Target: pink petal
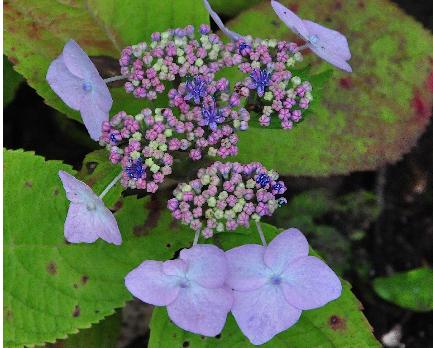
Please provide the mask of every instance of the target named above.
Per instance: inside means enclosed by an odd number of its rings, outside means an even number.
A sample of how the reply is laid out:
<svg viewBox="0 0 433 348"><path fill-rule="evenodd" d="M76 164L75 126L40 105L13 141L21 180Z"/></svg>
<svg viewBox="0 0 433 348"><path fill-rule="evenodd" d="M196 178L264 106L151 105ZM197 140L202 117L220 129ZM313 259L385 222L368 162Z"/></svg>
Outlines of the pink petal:
<svg viewBox="0 0 433 348"><path fill-rule="evenodd" d="M169 260L164 262L162 266L162 270L166 275L170 275L177 276L183 278L184 278L187 270L187 264L185 261L178 259L174 259L176 260Z"/></svg>
<svg viewBox="0 0 433 348"><path fill-rule="evenodd" d="M245 245L231 249L226 252L226 256L228 264L228 275L226 281L227 285L236 290L244 291L257 289L262 286L271 278L272 274L271 270L264 264L264 256L265 248L262 246L254 244Z"/></svg>
<svg viewBox="0 0 433 348"><path fill-rule="evenodd" d="M190 283L189 287L181 289L176 300L167 306L168 314L170 318L176 325L185 330L194 333L212 337L218 335L224 327L227 315L231 308L233 301L232 291L226 288L221 288L209 289Z"/></svg>
<svg viewBox="0 0 433 348"><path fill-rule="evenodd" d="M325 27L321 25L314 22L307 20L303 20L304 24L308 31L310 36L315 34L319 39L320 46L324 47L326 51L332 53L346 61L351 58L351 54L348 43L347 39L344 35L339 32Z"/></svg>
<svg viewBox="0 0 433 348"><path fill-rule="evenodd" d="M95 214L95 225L94 227L99 237L109 243L117 245L122 245L122 240L119 228L118 227L117 222L112 212L107 208L106 208L101 200L100 204L97 207Z"/></svg>
<svg viewBox="0 0 433 348"><path fill-rule="evenodd" d="M47 73L46 78L50 86L57 95L64 101L66 105L75 110L79 110L82 98L83 98L85 93L82 87L82 80L70 73L65 64L61 54L58 58L53 61L50 65Z"/></svg>
<svg viewBox="0 0 433 348"><path fill-rule="evenodd" d="M88 210L85 205L81 204L71 203L68 211L64 227L64 235L66 240L71 243L92 243L96 241L99 237L98 233L94 227L94 221L92 215Z"/></svg>
<svg viewBox="0 0 433 348"><path fill-rule="evenodd" d="M227 273L227 262L224 251L223 251L214 245L203 245L199 244L189 249L183 249L180 253L180 259L186 261L188 265L187 278L192 280L207 288L214 288L221 287L224 283Z"/></svg>
<svg viewBox="0 0 433 348"><path fill-rule="evenodd" d="M342 287L341 283L337 275L321 260L313 256L307 256L294 261L287 268L281 275L282 281L281 286L286 299L290 304L299 309L306 310L320 307L337 298L341 295Z"/></svg>
<svg viewBox="0 0 433 348"><path fill-rule="evenodd" d="M91 79L93 87L92 94L93 92L93 100L97 103L98 107L104 111L109 112L112 106L113 102L112 97L106 83L104 81L98 74L94 74Z"/></svg>
<svg viewBox="0 0 433 348"><path fill-rule="evenodd" d="M91 138L97 142L102 134L102 123L109 120L109 116L108 111L103 111L95 102L91 95L86 95L82 102L80 109L81 115L85 126Z"/></svg>
<svg viewBox="0 0 433 348"><path fill-rule="evenodd" d="M158 261L145 261L136 268L127 274L125 278L125 284L127 288L134 296L147 303L159 306L164 306L173 302L177 297L180 291L179 283L180 279L179 277L169 276L162 272L162 262Z"/></svg>
<svg viewBox="0 0 433 348"><path fill-rule="evenodd" d="M65 64L70 72L74 75L82 79L86 80L91 78L94 73L99 74L95 66L86 53L82 49L75 41L71 39L65 44L63 51L63 55Z"/></svg>
<svg viewBox="0 0 433 348"><path fill-rule="evenodd" d="M112 213L102 204L92 205L92 209L89 209L89 205L78 203L71 203L67 215L64 228L65 239L71 243L93 243L96 239L100 238L111 244L119 245L123 242L115 219Z"/></svg>
<svg viewBox="0 0 433 348"><path fill-rule="evenodd" d="M90 187L83 182L77 179L73 176L68 173L63 171L59 171L59 176L61 180L67 196L68 200L74 203L86 203L90 200L95 200L98 198L94 193Z"/></svg>
<svg viewBox="0 0 433 348"><path fill-rule="evenodd" d="M245 336L247 336L251 343L255 345L260 345L270 340L277 334L287 329L293 325L298 321L302 311L297 309L287 303L281 290L278 286L270 284L252 291L233 291L234 301L232 308L232 312L239 327Z"/></svg>
<svg viewBox="0 0 433 348"><path fill-rule="evenodd" d="M298 35L305 40L308 40L309 33L303 22L301 18L299 17L293 12L275 0L271 0L271 4L275 12L282 21L294 32Z"/></svg>
<svg viewBox="0 0 433 348"><path fill-rule="evenodd" d="M203 2L208 12L221 31L228 37L232 40L236 41L243 37L241 35L237 33L232 31L225 27L222 21L216 12L212 10L211 6L207 0L203 0Z"/></svg>
<svg viewBox="0 0 433 348"><path fill-rule="evenodd" d="M311 50L317 55L324 60L340 69L348 72L352 72L352 68L351 67L344 59L325 49L316 45L313 45L309 43L308 45Z"/></svg>
<svg viewBox="0 0 433 348"><path fill-rule="evenodd" d="M264 263L276 273L282 272L289 263L293 262L296 258L307 256L309 251L308 243L304 235L297 229L291 228L277 235L271 242L266 249L264 256Z"/></svg>

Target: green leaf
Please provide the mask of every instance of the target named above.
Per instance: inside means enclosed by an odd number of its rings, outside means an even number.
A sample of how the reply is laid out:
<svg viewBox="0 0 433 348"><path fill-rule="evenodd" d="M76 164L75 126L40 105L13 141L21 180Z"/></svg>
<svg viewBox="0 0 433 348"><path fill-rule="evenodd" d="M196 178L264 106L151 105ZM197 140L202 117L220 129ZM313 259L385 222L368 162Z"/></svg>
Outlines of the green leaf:
<svg viewBox="0 0 433 348"><path fill-rule="evenodd" d="M97 56L95 63L103 77L120 73L117 62L110 57L118 58L120 51L124 46L150 40L149 34L153 31L161 31L189 24L197 25L210 22L201 0L164 0L128 1L112 0L108 1L98 0L57 1L47 0L40 0L36 2L29 0L16 0L4 4L4 24L5 28L4 43L5 53L15 66L16 70L26 78L29 84L45 99L46 103L76 120L81 122L80 114L66 106L51 89L45 79L48 67L52 60L60 54L66 42L71 38L78 42L89 56ZM125 109L132 114L138 113L142 108L153 104L136 99L121 88L115 88L112 93L114 102L112 113ZM113 73L113 63L116 67Z"/></svg>
<svg viewBox="0 0 433 348"><path fill-rule="evenodd" d="M373 282L374 289L380 297L401 307L416 311L433 311L433 270L429 268L419 268L407 272L397 273L387 277L376 278Z"/></svg>
<svg viewBox="0 0 433 348"><path fill-rule="evenodd" d="M413 146L429 121L433 103L433 73L431 64L433 41L432 35L413 19L388 1L381 0L343 1L326 0L319 3L314 0L292 1L283 2L291 8L298 10L299 15L340 31L347 36L353 57L350 62L355 73L349 74L336 70L333 77L324 90L321 104L307 118L302 124L290 131L252 128L240 134L240 142L238 160L245 162L257 161L284 174L321 176L333 174L343 174L358 170L371 170L388 163L395 162ZM262 38L274 38L296 41L296 37L278 18L268 2L263 2L246 11L227 24L230 29L243 34L249 34ZM332 67L312 54L308 54L307 60L313 62L318 72Z"/></svg>
<svg viewBox="0 0 433 348"><path fill-rule="evenodd" d="M299 322L267 343L262 347L288 347L292 348L317 347L381 347L375 339L370 326L361 311L362 306L350 290L350 285L343 280L343 291L341 297L321 308L303 312ZM176 326L169 320L166 309L161 307L155 307L150 326L151 334L148 348L195 347L229 347L237 348L254 347L240 331L233 317L229 315L224 329L221 334L214 338L207 338L184 331ZM247 243L261 243L257 233L251 231L250 235L235 232L216 234L213 242L226 250ZM263 224L263 228L269 242L279 231L271 225ZM312 252L314 256L318 254Z"/></svg>
<svg viewBox="0 0 433 348"><path fill-rule="evenodd" d="M106 318L99 323L92 325L92 327L87 329L81 330L76 334L72 335L65 340L59 340L53 345L47 345L39 348L67 348L90 347L117 348L117 342L120 332L121 316L119 312Z"/></svg>
<svg viewBox="0 0 433 348"><path fill-rule="evenodd" d="M122 169L120 165L113 165L108 159L109 154L104 148L87 154L83 162L82 168L80 172L80 180L82 180L91 187L96 194L101 194L106 187L121 173ZM119 199L124 188L121 186L119 180L108 192L103 199L107 207L113 207Z"/></svg>
<svg viewBox="0 0 433 348"><path fill-rule="evenodd" d="M19 85L23 80L22 76L14 70L12 65L7 58L3 55L3 72L4 76L3 81L3 107L10 103L14 98Z"/></svg>
<svg viewBox="0 0 433 348"><path fill-rule="evenodd" d="M90 326L113 313L116 308L122 307L131 296L124 286L123 277L145 259L165 260L172 257L177 250L190 244L193 238L193 232L172 222L170 215L164 204L156 200L140 199L131 196L124 199L116 216L124 243L119 247L101 241L91 244L70 244L65 242L63 235L63 226L69 204L57 174L60 169L74 174L72 168L58 161L46 161L41 157L29 152L5 150L4 155L4 341L5 347L19 347L53 342Z"/></svg>

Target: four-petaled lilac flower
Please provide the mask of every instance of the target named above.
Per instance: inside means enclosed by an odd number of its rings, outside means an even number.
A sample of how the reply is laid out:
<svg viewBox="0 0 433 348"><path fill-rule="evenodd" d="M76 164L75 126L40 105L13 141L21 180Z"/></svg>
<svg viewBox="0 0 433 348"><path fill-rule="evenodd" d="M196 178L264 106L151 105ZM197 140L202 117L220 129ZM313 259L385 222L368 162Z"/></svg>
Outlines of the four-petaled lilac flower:
<svg viewBox="0 0 433 348"><path fill-rule="evenodd" d="M213 131L217 129L218 124L224 122L225 118L221 113L221 111L215 106L210 105L212 106L205 107L204 105L201 111L202 115L202 119L200 123L201 126L207 126Z"/></svg>
<svg viewBox="0 0 433 348"><path fill-rule="evenodd" d="M93 243L99 238L116 245L120 245L122 241L121 235L115 218L109 209L106 208L101 198L94 193L91 188L71 175L63 171L59 171L59 176L62 181L68 200L71 202L69 208L64 227L64 234L67 241L71 243Z"/></svg>
<svg viewBox="0 0 433 348"><path fill-rule="evenodd" d="M252 82L251 88L256 89L259 97L263 97L266 87L269 86L270 81L271 77L271 72L267 70L263 70L256 68L250 75Z"/></svg>
<svg viewBox="0 0 433 348"><path fill-rule="evenodd" d="M287 8L276 1L272 0L271 4L274 10L280 19L294 32L305 41L307 46L320 57L336 67L348 72L352 72L352 67L346 62L352 58L346 37L337 31L329 29L309 20L303 20Z"/></svg>
<svg viewBox="0 0 433 348"><path fill-rule="evenodd" d="M226 251L229 272L226 282L233 290L234 301L232 312L241 330L253 344L258 345L265 343L277 334L287 329L296 323L300 317L302 311L320 307L340 296L342 289L341 283L337 275L322 261L318 257L308 256L309 247L306 239L298 229L290 229L279 234L267 247L253 244L245 245Z"/></svg>
<svg viewBox="0 0 433 348"><path fill-rule="evenodd" d="M229 28L225 27L222 21L216 12L212 10L211 6L207 0L203 0L204 6L205 4L206 9L214 21L222 32L229 38L233 41L236 41L243 38L241 35L228 29Z"/></svg>
<svg viewBox="0 0 433 348"><path fill-rule="evenodd" d="M196 245L189 249L182 249L179 259L164 261L145 261L125 277L125 285L132 294L144 302L159 306L167 306L168 315L175 324L184 330L207 336L216 336L223 330L227 315L231 308L233 300L232 292L224 283L228 272L226 257L222 250L213 245Z"/></svg>
<svg viewBox="0 0 433 348"><path fill-rule="evenodd" d="M109 114L112 104L112 98L106 84L100 76L95 66L87 55L75 41L71 40L64 47L62 54L53 61L50 66L47 73L46 78L53 91L72 109L80 111L83 121L90 135L93 140L98 140L102 133L102 122L109 120Z"/></svg>
<svg viewBox="0 0 433 348"><path fill-rule="evenodd" d="M199 76L198 76L186 82L186 90L187 94L185 95L184 99L187 100L193 99L195 104L199 104L201 99L207 95L207 84L205 80Z"/></svg>

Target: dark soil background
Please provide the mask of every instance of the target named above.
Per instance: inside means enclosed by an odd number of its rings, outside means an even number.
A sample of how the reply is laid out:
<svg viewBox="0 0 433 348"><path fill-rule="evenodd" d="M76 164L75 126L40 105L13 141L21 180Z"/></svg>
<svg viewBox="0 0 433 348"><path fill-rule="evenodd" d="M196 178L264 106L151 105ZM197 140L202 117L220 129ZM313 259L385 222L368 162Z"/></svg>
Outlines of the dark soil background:
<svg viewBox="0 0 433 348"><path fill-rule="evenodd" d="M400 308L382 300L373 291L371 281L376 277L427 265L433 266L433 123L432 122L419 140L417 146L398 163L370 172L360 172L345 176L323 179L301 178L288 178L289 186L288 198L313 190L320 192L331 200L334 207L313 216L311 220L291 221L305 226L304 230L334 231L330 234L320 233L319 237L310 236L313 246L332 259L331 263L353 286L353 291L365 307L365 313L378 339L398 325L402 327L401 347L420 348L433 347L433 313L417 313ZM83 126L67 119L43 103L42 99L27 84L21 84L13 102L4 109L4 144L6 148L32 150L48 159L61 159L79 169L85 155L98 147L90 141ZM433 32L433 0L396 0L395 2ZM139 335L127 347L144 347L147 338ZM271 222L277 225L283 218L287 226L287 216L276 216Z"/></svg>

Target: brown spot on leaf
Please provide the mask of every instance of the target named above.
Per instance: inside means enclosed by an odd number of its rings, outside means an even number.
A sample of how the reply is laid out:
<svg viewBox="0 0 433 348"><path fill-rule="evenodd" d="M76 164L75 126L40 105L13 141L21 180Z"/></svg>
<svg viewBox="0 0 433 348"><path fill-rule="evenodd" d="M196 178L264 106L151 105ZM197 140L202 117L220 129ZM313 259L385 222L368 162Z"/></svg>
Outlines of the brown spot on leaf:
<svg viewBox="0 0 433 348"><path fill-rule="evenodd" d="M58 274L57 273L57 266L55 262L52 261L48 263L46 268L48 273L52 275Z"/></svg>
<svg viewBox="0 0 433 348"><path fill-rule="evenodd" d="M133 227L133 234L138 237L145 236L143 235L148 235L149 233L150 232L146 231L143 225L137 225Z"/></svg>
<svg viewBox="0 0 433 348"><path fill-rule="evenodd" d="M80 316L80 309L79 305L76 305L72 313L73 318L74 317L76 317Z"/></svg>
<svg viewBox="0 0 433 348"><path fill-rule="evenodd" d="M88 282L89 278L89 276L87 275L83 275L81 278L81 283L84 285Z"/></svg>
<svg viewBox="0 0 433 348"><path fill-rule="evenodd" d="M189 347L190 343L189 345L189 341L184 341L182 345L183 348L185 348Z"/></svg>
<svg viewBox="0 0 433 348"><path fill-rule="evenodd" d="M171 244L169 243L167 243L166 246L167 248L171 248Z"/></svg>
<svg viewBox="0 0 433 348"><path fill-rule="evenodd" d="M345 89L349 89L353 87L353 82L351 77L343 77L345 78L340 78L339 83L341 87Z"/></svg>
<svg viewBox="0 0 433 348"><path fill-rule="evenodd" d="M288 7L292 12L297 13L299 10L299 4L292 4L289 6Z"/></svg>
<svg viewBox="0 0 433 348"><path fill-rule="evenodd" d="M4 317L7 321L11 321L13 318L13 312L9 309L5 309L4 312Z"/></svg>
<svg viewBox="0 0 433 348"><path fill-rule="evenodd" d="M363 0L359 0L361 1L358 1L358 7L362 9L366 8L365 7L365 4Z"/></svg>
<svg viewBox="0 0 433 348"><path fill-rule="evenodd" d="M277 28L279 28L281 24L280 25L280 21L274 20L273 21L272 19L271 24Z"/></svg>
<svg viewBox="0 0 433 348"><path fill-rule="evenodd" d="M158 225L157 224L161 216L163 209L164 208L162 203L157 197L153 195L150 200L146 207L149 211L149 213L145 222L144 223L144 227L147 231L153 228Z"/></svg>
<svg viewBox="0 0 433 348"><path fill-rule="evenodd" d="M33 184L32 181L28 180L30 181L26 181L25 183L25 187L32 188Z"/></svg>
<svg viewBox="0 0 433 348"><path fill-rule="evenodd" d="M53 195L56 196L59 194L59 189L57 188L55 188L53 192Z"/></svg>
<svg viewBox="0 0 433 348"><path fill-rule="evenodd" d="M123 202L120 200L119 200L115 203L114 208L115 212L116 211L122 208L123 206Z"/></svg>
<svg viewBox="0 0 433 348"><path fill-rule="evenodd" d="M336 315L332 315L329 319L328 323L331 328L336 331L339 330L345 330L346 328L346 320Z"/></svg>

